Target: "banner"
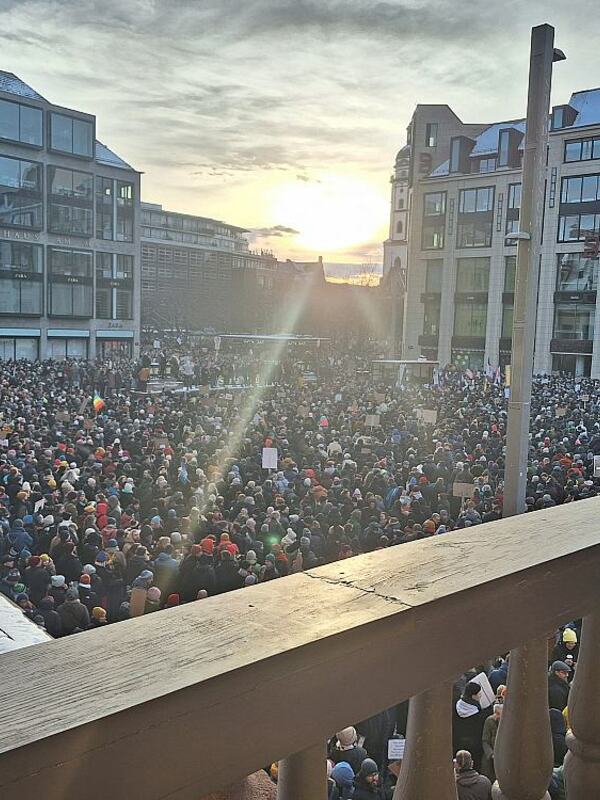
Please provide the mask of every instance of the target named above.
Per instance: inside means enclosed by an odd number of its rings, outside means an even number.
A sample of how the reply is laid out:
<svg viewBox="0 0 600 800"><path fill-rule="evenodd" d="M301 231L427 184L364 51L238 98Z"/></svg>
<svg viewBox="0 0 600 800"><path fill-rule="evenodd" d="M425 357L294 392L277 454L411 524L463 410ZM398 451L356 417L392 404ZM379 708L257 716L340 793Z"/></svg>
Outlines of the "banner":
<svg viewBox="0 0 600 800"><path fill-rule="evenodd" d="M262 469L277 469L278 461L278 453L277 448L267 447L263 447L262 452Z"/></svg>
<svg viewBox="0 0 600 800"><path fill-rule="evenodd" d="M454 482L452 489L452 493L454 497L466 498L471 499L473 496L474 488L474 484L462 482Z"/></svg>

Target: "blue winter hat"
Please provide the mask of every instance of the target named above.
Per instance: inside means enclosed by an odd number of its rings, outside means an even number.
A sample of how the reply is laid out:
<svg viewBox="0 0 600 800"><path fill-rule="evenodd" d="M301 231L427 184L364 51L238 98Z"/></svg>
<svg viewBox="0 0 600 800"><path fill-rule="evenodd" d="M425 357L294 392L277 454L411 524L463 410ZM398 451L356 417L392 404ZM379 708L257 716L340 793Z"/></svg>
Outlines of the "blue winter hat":
<svg viewBox="0 0 600 800"><path fill-rule="evenodd" d="M24 526L25 525L29 525L33 524L33 516L31 515L26 515L23 519Z"/></svg>
<svg viewBox="0 0 600 800"><path fill-rule="evenodd" d="M109 539L106 545L107 550L108 549L115 549L118 547L118 543L116 539Z"/></svg>
<svg viewBox="0 0 600 800"><path fill-rule="evenodd" d="M15 602L19 603L23 601L28 601L29 599L28 595L25 593L20 593L16 595Z"/></svg>
<svg viewBox="0 0 600 800"><path fill-rule="evenodd" d="M332 769L331 776L337 784L343 786L352 784L355 774L350 764L345 761L341 761Z"/></svg>

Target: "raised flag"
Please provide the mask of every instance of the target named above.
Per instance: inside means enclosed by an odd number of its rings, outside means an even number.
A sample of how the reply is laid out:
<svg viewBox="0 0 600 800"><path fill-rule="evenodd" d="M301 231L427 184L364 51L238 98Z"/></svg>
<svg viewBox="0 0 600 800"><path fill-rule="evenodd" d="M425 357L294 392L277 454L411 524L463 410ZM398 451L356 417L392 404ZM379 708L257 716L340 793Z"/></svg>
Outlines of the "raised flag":
<svg viewBox="0 0 600 800"><path fill-rule="evenodd" d="M95 393L93 401L93 407L96 414L100 412L105 406L104 400L100 397L98 393Z"/></svg>

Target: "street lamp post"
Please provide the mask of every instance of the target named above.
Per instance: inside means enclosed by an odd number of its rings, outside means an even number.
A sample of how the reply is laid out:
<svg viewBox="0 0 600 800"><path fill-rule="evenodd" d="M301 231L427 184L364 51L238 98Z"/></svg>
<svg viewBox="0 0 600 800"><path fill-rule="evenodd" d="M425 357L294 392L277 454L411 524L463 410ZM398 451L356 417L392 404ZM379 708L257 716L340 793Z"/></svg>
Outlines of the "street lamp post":
<svg viewBox="0 0 600 800"><path fill-rule="evenodd" d="M506 447L503 517L522 513L525 509L531 396L536 318L537 291L541 245L546 158L552 70L552 62L566 58L562 52L554 49L554 28L547 24L532 28L526 127L524 149L519 233L512 235L518 241L512 341L511 380Z"/></svg>

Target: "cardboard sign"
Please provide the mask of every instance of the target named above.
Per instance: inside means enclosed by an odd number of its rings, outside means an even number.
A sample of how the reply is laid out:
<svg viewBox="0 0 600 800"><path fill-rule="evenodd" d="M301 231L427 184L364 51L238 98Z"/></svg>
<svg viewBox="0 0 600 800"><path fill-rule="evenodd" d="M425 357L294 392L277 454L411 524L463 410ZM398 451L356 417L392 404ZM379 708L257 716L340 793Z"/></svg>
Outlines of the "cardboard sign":
<svg viewBox="0 0 600 800"><path fill-rule="evenodd" d="M386 399L386 397L385 393L377 392L376 391L374 398L376 403L379 404L384 403Z"/></svg>
<svg viewBox="0 0 600 800"><path fill-rule="evenodd" d="M58 411L55 416L56 416L56 420L60 422L69 422L70 420L70 416L68 412L62 411Z"/></svg>
<svg viewBox="0 0 600 800"><path fill-rule="evenodd" d="M565 417L567 412L567 408L565 407L557 407L555 413L556 417Z"/></svg>
<svg viewBox="0 0 600 800"><path fill-rule="evenodd" d="M481 694L479 702L482 709L488 708L490 706L496 701L496 696L485 673L483 672L471 679L471 680L481 686Z"/></svg>
<svg viewBox="0 0 600 800"><path fill-rule="evenodd" d="M379 426L380 422L380 415L376 414L366 414L365 425L368 427L375 427Z"/></svg>
<svg viewBox="0 0 600 800"><path fill-rule="evenodd" d="M422 409L421 417L423 422L427 424L436 424L437 420L437 410L433 409Z"/></svg>
<svg viewBox="0 0 600 800"><path fill-rule="evenodd" d="M92 419L85 419L83 423L83 428L86 430L91 430L93 429L95 425L95 421Z"/></svg>
<svg viewBox="0 0 600 800"><path fill-rule="evenodd" d="M471 499L473 496L474 488L474 484L462 482L454 482L452 489L452 493L454 497L466 498Z"/></svg>
<svg viewBox="0 0 600 800"><path fill-rule="evenodd" d="M403 760L406 746L406 739L402 737L396 737L388 740L388 762Z"/></svg>
<svg viewBox="0 0 600 800"><path fill-rule="evenodd" d="M600 456L594 456L593 459L593 473L594 477L600 477Z"/></svg>
<svg viewBox="0 0 600 800"><path fill-rule="evenodd" d="M154 439L154 443L155 449L159 449L163 446L165 446L166 447L169 443L168 437L164 436L155 436Z"/></svg>
<svg viewBox="0 0 600 800"><path fill-rule="evenodd" d="M263 447L262 452L262 469L277 469L278 459L278 453L277 448L267 447Z"/></svg>
<svg viewBox="0 0 600 800"><path fill-rule="evenodd" d="M131 592L130 603L130 617L135 617L142 616L144 612L147 594L147 591L141 587L134 587Z"/></svg>
<svg viewBox="0 0 600 800"><path fill-rule="evenodd" d="M581 397L582 402L586 403L590 401L590 395L588 394L583 394Z"/></svg>

